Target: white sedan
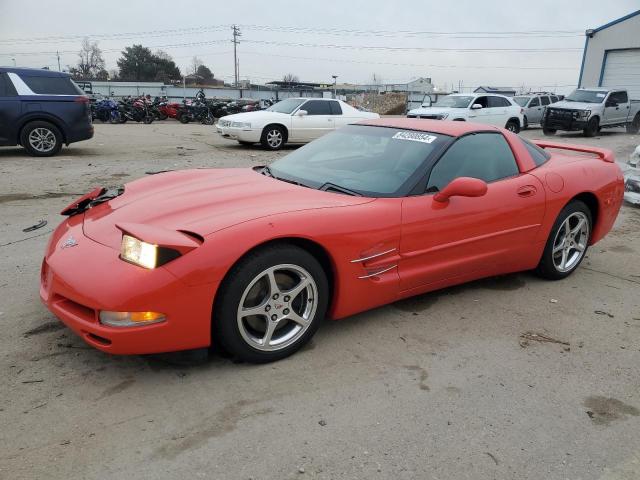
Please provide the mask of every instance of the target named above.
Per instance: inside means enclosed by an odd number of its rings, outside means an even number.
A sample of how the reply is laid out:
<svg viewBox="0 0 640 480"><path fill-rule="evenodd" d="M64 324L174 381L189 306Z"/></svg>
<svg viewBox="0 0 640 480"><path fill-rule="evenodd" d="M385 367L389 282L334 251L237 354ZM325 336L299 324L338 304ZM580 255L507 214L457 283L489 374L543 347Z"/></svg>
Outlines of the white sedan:
<svg viewBox="0 0 640 480"><path fill-rule="evenodd" d="M218 131L223 137L235 140L242 144L248 144L261 143L263 147L272 150L278 150L286 143L306 143L345 125L366 119L379 118L378 114L359 110L340 100L317 98L288 98L262 111L247 112L229 115L220 118L216 126Z"/></svg>

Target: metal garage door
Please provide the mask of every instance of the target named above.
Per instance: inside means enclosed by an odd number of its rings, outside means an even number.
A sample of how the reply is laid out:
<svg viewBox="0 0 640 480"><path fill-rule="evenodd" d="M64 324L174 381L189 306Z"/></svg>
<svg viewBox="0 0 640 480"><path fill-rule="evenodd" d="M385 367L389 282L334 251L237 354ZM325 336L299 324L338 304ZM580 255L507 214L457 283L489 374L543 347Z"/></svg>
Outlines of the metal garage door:
<svg viewBox="0 0 640 480"><path fill-rule="evenodd" d="M629 92L630 98L635 99L640 99L640 49L627 49L629 50L609 51L606 55L601 84L602 86L614 88L626 88Z"/></svg>

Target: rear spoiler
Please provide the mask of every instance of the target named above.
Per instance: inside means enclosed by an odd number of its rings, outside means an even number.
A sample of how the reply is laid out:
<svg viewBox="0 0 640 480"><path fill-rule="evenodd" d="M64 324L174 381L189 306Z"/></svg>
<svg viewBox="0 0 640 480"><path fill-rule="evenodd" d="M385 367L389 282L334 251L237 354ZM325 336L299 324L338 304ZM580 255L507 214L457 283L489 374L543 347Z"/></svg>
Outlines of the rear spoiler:
<svg viewBox="0 0 640 480"><path fill-rule="evenodd" d="M615 163L614 153L611 150L594 147L590 147L586 146L565 144L556 142L540 141L533 141L536 145L544 149L550 148L555 149L566 150L576 152L587 153L597 155L602 160L609 163Z"/></svg>

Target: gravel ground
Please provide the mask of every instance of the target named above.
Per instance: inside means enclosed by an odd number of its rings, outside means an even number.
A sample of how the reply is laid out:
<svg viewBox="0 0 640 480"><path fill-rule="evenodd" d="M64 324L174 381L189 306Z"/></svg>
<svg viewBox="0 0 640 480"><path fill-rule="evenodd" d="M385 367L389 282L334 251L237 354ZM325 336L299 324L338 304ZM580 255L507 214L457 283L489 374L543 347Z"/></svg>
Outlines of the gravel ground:
<svg viewBox="0 0 640 480"><path fill-rule="evenodd" d="M39 267L48 234L61 218L57 213L74 198L94 186L126 182L152 171L182 168L252 166L286 155L243 147L218 137L211 127L164 122L147 125L96 125L95 139L65 148L60 156L49 159L29 158L18 148L0 148L0 364L0 479L155 479L159 478L282 479L546 479L640 479L640 210L625 206L612 234L591 249L581 269L562 282L545 282L527 273L489 279L409 299L338 322L327 322L305 349L287 360L265 366L235 364L218 356L202 364L185 363L176 355L153 357L113 357L86 346L41 306L38 296ZM640 141L640 137L609 131L592 140L575 135L558 135L555 140L604 146L613 149L623 162ZM49 224L27 234L21 230L43 219ZM541 138L540 129L523 132L527 138ZM541 342L542 337L521 338L526 333L548 336L552 341Z"/></svg>

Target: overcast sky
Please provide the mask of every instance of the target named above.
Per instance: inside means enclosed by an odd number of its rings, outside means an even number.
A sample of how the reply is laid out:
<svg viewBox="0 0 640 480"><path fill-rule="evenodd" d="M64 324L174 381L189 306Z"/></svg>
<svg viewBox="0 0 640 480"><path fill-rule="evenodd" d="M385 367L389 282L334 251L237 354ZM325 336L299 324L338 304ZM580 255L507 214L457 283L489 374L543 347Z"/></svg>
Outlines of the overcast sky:
<svg viewBox="0 0 640 480"><path fill-rule="evenodd" d="M63 70L76 64L79 45L84 34L98 41L109 70L115 68L120 49L134 43L167 51L184 72L195 54L217 75L228 81L233 78L233 59L230 24L240 24L243 35L238 50L241 78L258 83L282 79L283 74L292 73L305 81L332 82L331 75L338 75L338 82L363 83L371 81L373 73L385 83L404 83L416 77L430 77L437 86L473 87L480 85L492 85L570 90L577 82L584 43L584 29L597 27L640 8L639 0L542 0L525 2L488 0L426 1L361 0L285 1L165 1L161 0L109 1L76 0L31 1L0 0L0 64L25 66L58 68L55 50L59 51Z"/></svg>

